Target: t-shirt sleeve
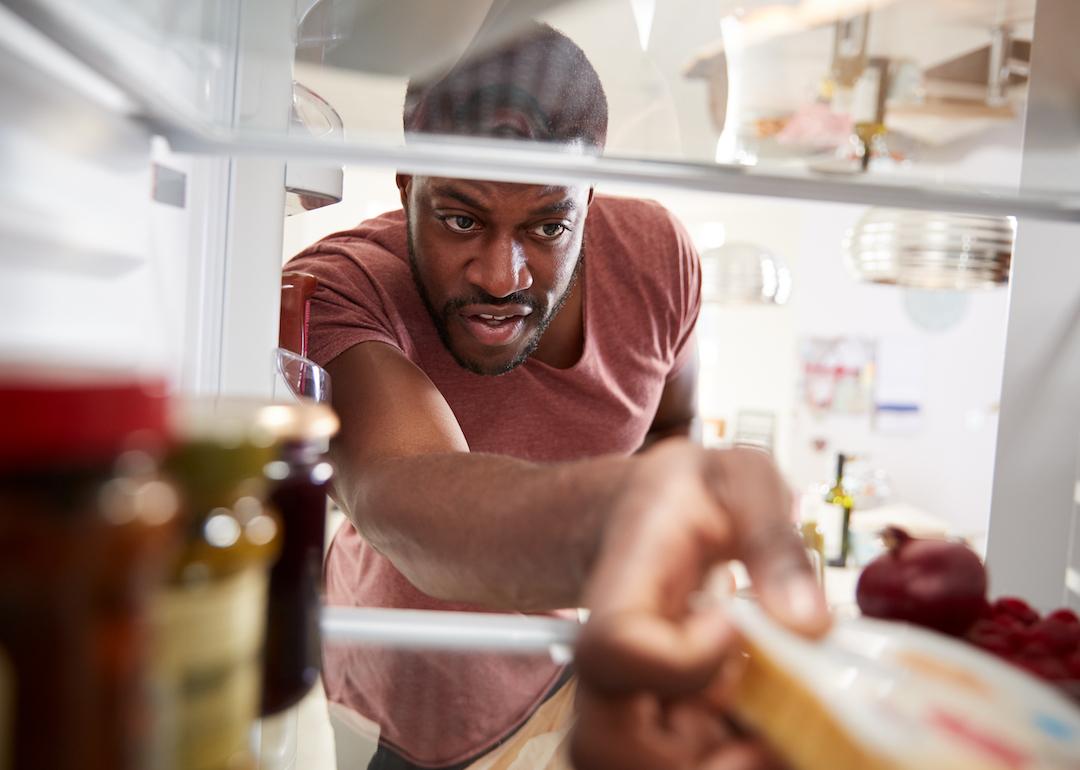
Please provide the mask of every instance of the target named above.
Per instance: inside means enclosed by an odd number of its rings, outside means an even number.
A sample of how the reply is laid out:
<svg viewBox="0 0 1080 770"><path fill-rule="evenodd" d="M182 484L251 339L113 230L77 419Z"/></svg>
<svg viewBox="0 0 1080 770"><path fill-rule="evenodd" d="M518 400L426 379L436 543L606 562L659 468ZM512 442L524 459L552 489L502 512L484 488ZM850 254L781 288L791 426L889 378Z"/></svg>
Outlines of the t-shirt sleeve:
<svg viewBox="0 0 1080 770"><path fill-rule="evenodd" d="M668 213L673 235L671 262L678 269L673 278L673 306L675 318L671 328L672 338L670 342L672 353L672 364L668 375L669 379L679 372L692 357L694 350L694 333L700 312L701 296L701 268L699 255L686 229L677 218Z"/></svg>
<svg viewBox="0 0 1080 770"><path fill-rule="evenodd" d="M309 273L318 278L318 287L311 299L308 323L308 357L324 367L339 355L357 344L374 341L386 343L406 353L405 346L398 331L397 313L384 286L375 278L365 261L343 245L322 242L303 252L288 263L285 269ZM366 255L378 260L381 255Z"/></svg>

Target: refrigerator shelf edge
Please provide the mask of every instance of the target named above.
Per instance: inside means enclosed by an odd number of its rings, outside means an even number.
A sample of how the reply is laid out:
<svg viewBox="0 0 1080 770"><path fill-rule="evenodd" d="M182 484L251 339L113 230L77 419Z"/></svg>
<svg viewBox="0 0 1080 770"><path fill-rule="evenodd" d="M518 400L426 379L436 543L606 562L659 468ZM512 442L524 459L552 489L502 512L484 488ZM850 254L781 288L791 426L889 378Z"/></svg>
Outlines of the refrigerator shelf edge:
<svg viewBox="0 0 1080 770"><path fill-rule="evenodd" d="M193 125L174 119L156 120L155 127L177 152L217 155L244 155L383 167L409 173L512 182L551 184L612 182L667 187L717 193L999 216L1015 216L1049 221L1080 222L1080 193L1035 191L1021 194L838 179L805 173L779 174L758 172L739 166L618 157L597 157L540 149L525 143L506 140L477 141L454 137L453 141L428 140L399 144L377 140L351 141L333 146L312 140L233 132Z"/></svg>
<svg viewBox="0 0 1080 770"><path fill-rule="evenodd" d="M491 613L450 612L396 609L339 607L330 606L322 609L321 628L324 641L328 643L466 652L484 651L511 654L547 654L564 661L577 638L581 626L577 621L552 617Z"/></svg>

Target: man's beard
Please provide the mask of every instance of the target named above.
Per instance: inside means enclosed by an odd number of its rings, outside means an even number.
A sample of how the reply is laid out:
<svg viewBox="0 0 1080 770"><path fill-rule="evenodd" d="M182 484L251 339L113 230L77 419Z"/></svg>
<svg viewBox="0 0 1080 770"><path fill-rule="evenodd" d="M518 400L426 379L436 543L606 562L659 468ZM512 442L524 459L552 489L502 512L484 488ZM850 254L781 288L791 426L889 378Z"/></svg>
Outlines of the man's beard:
<svg viewBox="0 0 1080 770"><path fill-rule="evenodd" d="M479 290L471 296L452 299L445 303L441 309L436 310L420 277L411 227L407 226L407 239L409 262L414 283L444 346L458 364L469 371L479 375L496 376L507 373L524 363L536 350L548 326L560 311L575 287L585 259L584 242L580 248L572 276L566 290L550 308L526 292L516 292L508 296L497 298ZM531 315L539 315L541 319L536 328L517 355L507 363L491 368L485 368L478 362L464 358L453 347L449 332L449 321L462 308L472 304L495 305L526 305L533 311Z"/></svg>

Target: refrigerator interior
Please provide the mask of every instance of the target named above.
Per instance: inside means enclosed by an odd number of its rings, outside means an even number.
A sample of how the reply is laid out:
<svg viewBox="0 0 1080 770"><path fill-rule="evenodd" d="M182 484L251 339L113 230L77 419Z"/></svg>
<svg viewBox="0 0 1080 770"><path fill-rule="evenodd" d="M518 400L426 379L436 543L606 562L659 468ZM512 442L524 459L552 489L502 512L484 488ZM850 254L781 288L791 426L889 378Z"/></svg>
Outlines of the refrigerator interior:
<svg viewBox="0 0 1080 770"><path fill-rule="evenodd" d="M394 170L519 181L587 180L604 192L656 198L679 216L702 251L749 242L780 256L791 273L791 298L780 307L705 304L700 321L702 415L730 441L740 410L771 413L773 452L798 491L826 481L834 452L853 446L887 472L894 499L939 517L987 553L995 594L1022 594L1039 606L1080 605L1080 527L1075 494L1080 457L1080 353L1074 317L1080 294L1079 128L1067 98L1080 92L1080 57L1067 32L1080 24L1080 9L1069 0L1019 2L902 0L873 2L867 49L889 63L894 96L884 115L893 141L862 170L852 166L851 126L814 112L832 72L838 20L851 18L848 2L815 17L810 3L788 3L788 16L766 16L763 2L579 0L443 3L232 0L225 2L6 0L0 7L0 92L9 106L0 117L0 150L6 160L0 220L0 366L26 368L72 364L163 373L176 393L267 395L272 387L271 350L276 346L279 274L283 261L320 237L399 206ZM400 123L407 78L425 76L459 57L481 29L497 42L534 14L569 34L593 59L610 101L610 139L602 159L508 142L405 142ZM870 205L961 210L1019 218L1009 286L945 294L861 283L843 266L844 239ZM895 386L920 404L918 420L884 427L874 410L824 414L807 405L802 369L807 340L867 339L911 375ZM285 172L288 167L344 168L342 202L286 216ZM340 117L344 132L327 141L289 129L294 79L328 102ZM996 102L970 69L984 67L1001 28L1026 61L1015 61ZM850 84L850 102L865 105L872 78ZM318 718L300 729L319 732L323 757L329 733ZM364 725L353 725L356 752L364 752ZM941 93L964 107L946 110Z"/></svg>

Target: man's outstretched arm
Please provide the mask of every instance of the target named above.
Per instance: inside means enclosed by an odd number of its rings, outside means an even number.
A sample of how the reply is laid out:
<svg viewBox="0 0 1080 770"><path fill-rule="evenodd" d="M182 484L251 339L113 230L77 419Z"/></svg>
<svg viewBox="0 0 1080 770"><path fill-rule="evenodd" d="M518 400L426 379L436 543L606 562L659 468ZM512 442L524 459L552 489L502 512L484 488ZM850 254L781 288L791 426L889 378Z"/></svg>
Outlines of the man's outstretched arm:
<svg viewBox="0 0 1080 770"><path fill-rule="evenodd" d="M436 598L474 603L497 609L527 611L579 605L584 582L596 552L601 533L639 458L606 457L546 466L503 456L472 453L449 406L425 374L393 347L372 341L351 348L327 365L333 382L334 406L342 420L342 430L331 448L336 467L335 498L362 535L419 589Z"/></svg>
<svg viewBox="0 0 1080 770"><path fill-rule="evenodd" d="M448 405L427 377L397 350L381 343L363 343L347 351L328 365L343 429L332 448L338 471L335 496L361 534L419 589L436 598L480 604L495 609L526 611L583 605L585 582L594 569L602 541L610 563L612 551L632 555L633 542L620 540L622 530L649 537L657 525L692 538L716 528L727 540L709 551L727 560L755 544L741 542L731 520L755 522L768 528L784 554L802 552L788 522L790 497L770 460L756 452L710 451L673 439L632 457L604 457L560 464L536 464L502 456L472 453Z"/></svg>

